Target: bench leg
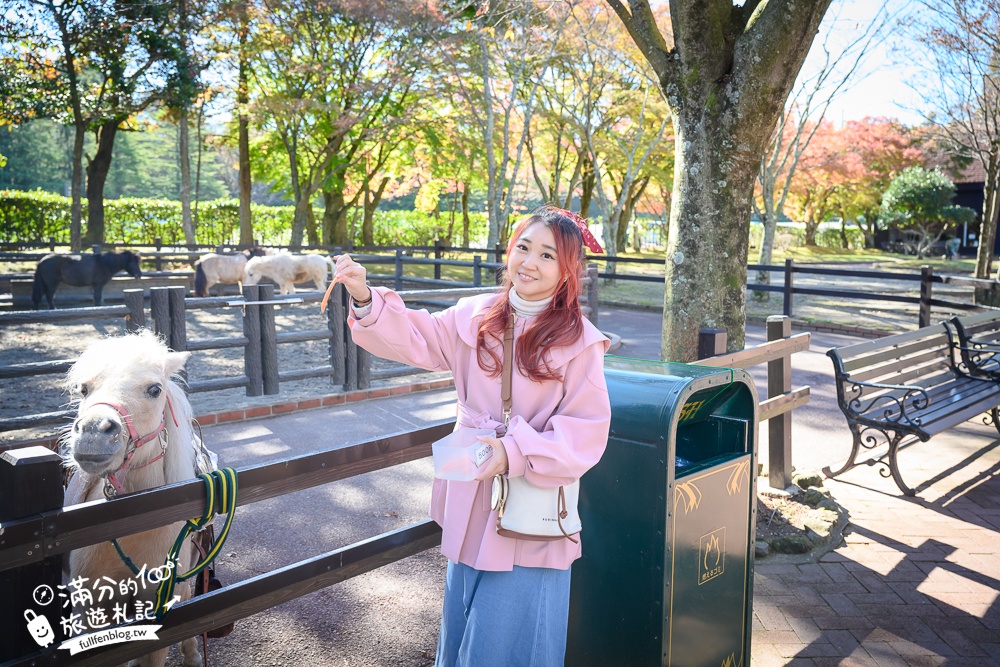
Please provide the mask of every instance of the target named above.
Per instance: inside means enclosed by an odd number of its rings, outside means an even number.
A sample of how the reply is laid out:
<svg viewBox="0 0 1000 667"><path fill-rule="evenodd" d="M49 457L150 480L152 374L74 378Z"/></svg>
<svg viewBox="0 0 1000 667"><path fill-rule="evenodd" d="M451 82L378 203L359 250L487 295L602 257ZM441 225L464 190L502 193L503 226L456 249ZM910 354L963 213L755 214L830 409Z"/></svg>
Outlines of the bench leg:
<svg viewBox="0 0 1000 667"><path fill-rule="evenodd" d="M904 434L872 427L853 424L849 425L853 438L852 448L846 463L836 471L831 471L830 467L825 467L822 471L827 478L835 477L862 463L872 466L880 465L879 474L883 477L891 477L896 484L905 495L910 496L916 495L914 489L907 486L900 475L897 463L898 450L910 442L904 443ZM862 447L868 450L887 445L887 451L877 458L873 457L861 462L856 460Z"/></svg>
<svg viewBox="0 0 1000 667"><path fill-rule="evenodd" d="M833 478L843 473L857 465L856 458L860 449L862 440L861 436L863 428L855 424L848 424L852 433L853 439L852 448L845 464L834 472L829 466L823 468L822 471L827 478Z"/></svg>
<svg viewBox="0 0 1000 667"><path fill-rule="evenodd" d="M984 422L989 423L992 421L992 425L998 430L998 433L1000 433L1000 407L995 407L990 410L990 418L984 418Z"/></svg>
<svg viewBox="0 0 1000 667"><path fill-rule="evenodd" d="M873 460L869 461L869 465L881 464L888 467L888 473L883 469L879 470L880 475L884 477L891 476L899 489L907 496L915 496L915 490L907 486L900 475L897 461L897 457L901 442L903 439L902 434L895 434L891 440L886 455L877 460ZM888 457L888 463L884 460Z"/></svg>

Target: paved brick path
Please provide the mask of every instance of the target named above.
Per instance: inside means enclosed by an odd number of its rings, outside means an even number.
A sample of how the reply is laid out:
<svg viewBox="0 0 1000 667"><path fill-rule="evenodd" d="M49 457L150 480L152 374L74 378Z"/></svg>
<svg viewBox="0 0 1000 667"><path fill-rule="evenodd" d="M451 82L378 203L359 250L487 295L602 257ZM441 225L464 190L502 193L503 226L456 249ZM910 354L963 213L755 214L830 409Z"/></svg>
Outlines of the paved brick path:
<svg viewBox="0 0 1000 667"><path fill-rule="evenodd" d="M968 423L952 432L904 450L899 454L905 480L918 487L918 498L903 498L892 482L880 477L876 468L862 466L826 483L835 498L851 512L844 545L823 556L817 564L795 564L758 560L755 579L752 666L763 667L774 665L970 666L981 667L1000 666L1000 442L993 427Z"/></svg>

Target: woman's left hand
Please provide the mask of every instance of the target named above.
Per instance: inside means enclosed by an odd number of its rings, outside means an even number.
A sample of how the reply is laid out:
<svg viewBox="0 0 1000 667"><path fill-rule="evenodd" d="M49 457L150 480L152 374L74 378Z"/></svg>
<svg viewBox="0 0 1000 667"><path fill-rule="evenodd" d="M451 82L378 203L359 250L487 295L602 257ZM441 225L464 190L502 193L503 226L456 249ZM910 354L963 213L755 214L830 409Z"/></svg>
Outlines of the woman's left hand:
<svg viewBox="0 0 1000 667"><path fill-rule="evenodd" d="M509 465L508 457L503 443L500 438L489 436L476 436L479 441L491 444L493 448L493 456L484 465L480 473L476 478L478 480L491 480L494 475L506 473Z"/></svg>

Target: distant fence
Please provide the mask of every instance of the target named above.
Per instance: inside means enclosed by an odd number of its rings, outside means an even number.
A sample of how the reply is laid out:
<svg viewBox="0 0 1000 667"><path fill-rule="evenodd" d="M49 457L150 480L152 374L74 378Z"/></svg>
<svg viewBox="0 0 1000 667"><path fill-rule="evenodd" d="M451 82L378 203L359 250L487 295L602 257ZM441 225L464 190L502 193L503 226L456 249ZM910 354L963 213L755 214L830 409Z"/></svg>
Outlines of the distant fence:
<svg viewBox="0 0 1000 667"><path fill-rule="evenodd" d="M349 296L341 284L334 285L327 311L326 327L278 332L275 319L275 307L314 306L322 300L323 294L317 291L299 292L293 295L275 295L273 284L243 285L243 295L235 297L186 298L186 287L155 287L149 290L149 328L161 336L170 348L176 351L204 352L239 347L243 352L243 368L240 374L188 382L188 393L195 393L244 388L247 396L278 395L281 383L329 376L332 385L342 385L344 392L370 388L371 382L419 372L416 368L404 365L372 370L370 353L354 345L347 323ZM133 331L146 325L143 289L128 289L123 292L125 305L40 311L19 311L0 313L0 328L36 323L80 322L94 319L125 318L123 331ZM234 331L225 336L190 340L188 333L187 311L241 308L242 331ZM278 345L302 343L310 341L329 341L329 363L307 368L279 368ZM494 284L477 287L451 287L455 281L437 281L437 289L398 291L405 302L428 302L443 306L450 305L442 301L494 291ZM66 372L75 360L56 360L0 366L0 380ZM65 410L0 419L0 432L63 424L74 415L72 411ZM581 311L597 326L598 298L596 268L592 266L582 280Z"/></svg>

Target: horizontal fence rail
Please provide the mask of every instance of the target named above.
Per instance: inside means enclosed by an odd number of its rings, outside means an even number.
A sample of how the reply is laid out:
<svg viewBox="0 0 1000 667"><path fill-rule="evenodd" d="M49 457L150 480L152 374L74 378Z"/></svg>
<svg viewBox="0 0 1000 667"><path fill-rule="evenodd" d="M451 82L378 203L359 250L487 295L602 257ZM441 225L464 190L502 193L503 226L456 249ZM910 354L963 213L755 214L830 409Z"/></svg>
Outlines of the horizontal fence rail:
<svg viewBox="0 0 1000 667"><path fill-rule="evenodd" d="M54 645L9 661L4 665L114 665L240 619L441 544L439 527L429 520L384 533L202 595L175 606L155 641L116 645L89 651L85 657L71 656ZM30 567L80 548L202 515L207 501L204 482L194 479L99 503L90 503L38 512L0 524L0 573ZM446 420L430 426L278 461L238 469L238 507L427 457L431 452L431 443L453 431L455 420ZM51 455L42 463L58 470L62 463ZM1 502L14 485L0 490ZM58 570L54 571L52 585L59 584ZM0 466L10 465L6 460L0 460Z"/></svg>

